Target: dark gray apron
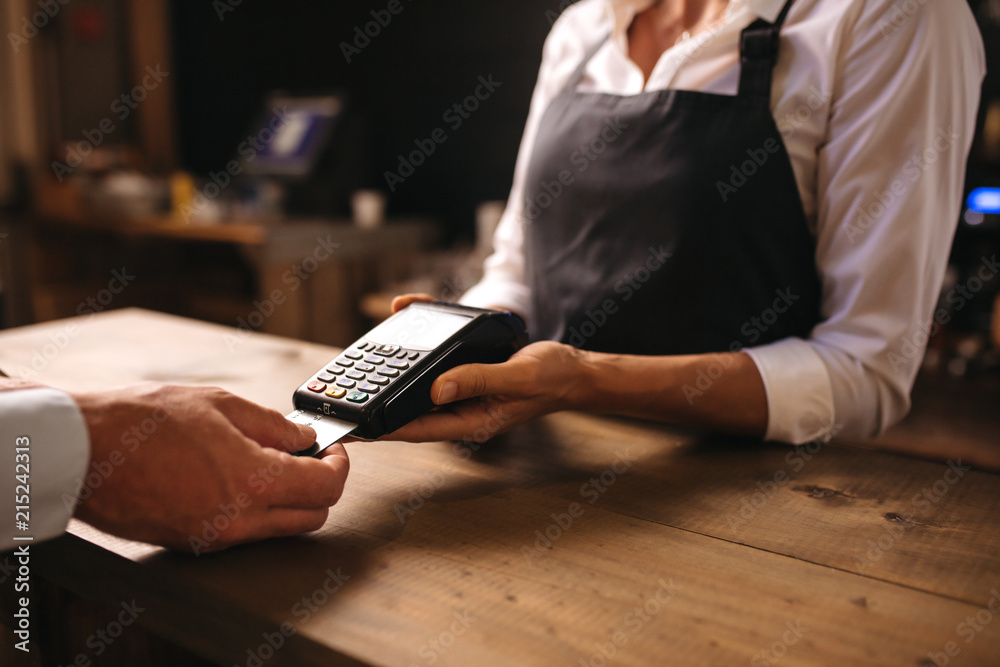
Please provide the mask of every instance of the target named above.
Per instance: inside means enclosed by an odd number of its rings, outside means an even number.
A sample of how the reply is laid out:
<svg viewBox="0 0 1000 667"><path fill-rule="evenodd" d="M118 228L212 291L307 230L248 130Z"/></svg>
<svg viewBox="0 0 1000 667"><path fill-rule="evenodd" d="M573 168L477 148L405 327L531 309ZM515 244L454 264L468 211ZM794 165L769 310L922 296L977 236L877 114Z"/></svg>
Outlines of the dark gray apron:
<svg viewBox="0 0 1000 667"><path fill-rule="evenodd" d="M600 46L590 52L543 116L526 180L525 233L527 279L532 291L530 328L533 340L557 340L590 350L653 355L735 350L792 336L807 337L819 319L820 285L814 255L815 251L788 154L769 107L773 65L777 59L779 30L791 4L790 0L773 25L759 19L743 31L741 41L741 80L736 97L682 90L653 91L631 96L576 92L585 67Z"/></svg>

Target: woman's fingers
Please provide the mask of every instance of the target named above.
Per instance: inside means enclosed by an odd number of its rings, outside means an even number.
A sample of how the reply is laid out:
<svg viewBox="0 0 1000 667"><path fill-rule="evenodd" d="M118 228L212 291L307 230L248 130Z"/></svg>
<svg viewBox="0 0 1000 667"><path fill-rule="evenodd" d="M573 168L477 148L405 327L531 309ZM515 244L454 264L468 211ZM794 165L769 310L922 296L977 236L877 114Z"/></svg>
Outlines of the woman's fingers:
<svg viewBox="0 0 1000 667"><path fill-rule="evenodd" d="M519 422L516 414L520 411L510 404L474 401L452 405L443 410L433 411L418 418L389 435L385 436L386 440L414 442L424 442L453 440L472 441L484 441Z"/></svg>
<svg viewBox="0 0 1000 667"><path fill-rule="evenodd" d="M391 306L392 312L395 313L415 302L434 302L435 300L431 295L424 293L413 293L396 296L393 300Z"/></svg>
<svg viewBox="0 0 1000 667"><path fill-rule="evenodd" d="M470 364L457 367L441 375L432 385L431 396L435 404L442 405L477 397L496 395L519 395L523 390L523 368L519 368L520 364L514 361L495 364Z"/></svg>

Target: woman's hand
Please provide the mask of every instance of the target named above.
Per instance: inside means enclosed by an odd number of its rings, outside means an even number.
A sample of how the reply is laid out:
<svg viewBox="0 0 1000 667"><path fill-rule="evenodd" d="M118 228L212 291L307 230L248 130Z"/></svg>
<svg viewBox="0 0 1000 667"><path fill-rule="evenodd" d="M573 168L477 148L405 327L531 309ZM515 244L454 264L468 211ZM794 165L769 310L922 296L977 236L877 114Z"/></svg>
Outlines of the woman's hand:
<svg viewBox="0 0 1000 667"><path fill-rule="evenodd" d="M444 407L424 415L384 438L418 442L448 440L484 441L534 417L573 407L572 390L579 386L580 362L584 353L570 346L552 342L540 342L526 347L516 353L506 362L498 364L470 364L455 368L441 375L431 387L431 396L435 404ZM398 296L393 300L392 309L394 313L415 302L430 302L435 300L429 294L419 293Z"/></svg>
<svg viewBox="0 0 1000 667"><path fill-rule="evenodd" d="M482 441L538 416L574 407L574 390L578 387L585 353L570 346L548 341L532 344L515 353L508 361L497 364L472 364L460 366L442 374L432 385L431 396L435 404L444 407L421 416L384 439L416 442L449 440Z"/></svg>
<svg viewBox="0 0 1000 667"><path fill-rule="evenodd" d="M525 347L504 363L462 365L441 375L431 387L431 398L440 408L409 423L385 439L413 441L464 440L481 442L532 418L556 411L574 409L641 418L756 437L764 436L768 421L768 405L765 385L753 359L744 352L662 356L631 355L584 351L556 342L540 342ZM428 294L413 294L397 297L393 303L394 312L416 301L433 301Z"/></svg>
<svg viewBox="0 0 1000 667"><path fill-rule="evenodd" d="M393 300L391 305L392 313L394 314L415 302L432 302L436 301L431 295L424 293L412 293L396 296Z"/></svg>

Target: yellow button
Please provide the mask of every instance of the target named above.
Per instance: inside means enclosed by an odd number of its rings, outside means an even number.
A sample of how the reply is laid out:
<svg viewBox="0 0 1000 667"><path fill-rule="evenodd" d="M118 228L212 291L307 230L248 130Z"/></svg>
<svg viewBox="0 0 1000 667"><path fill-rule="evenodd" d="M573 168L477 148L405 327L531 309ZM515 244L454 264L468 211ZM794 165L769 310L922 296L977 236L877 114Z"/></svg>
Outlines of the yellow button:
<svg viewBox="0 0 1000 667"><path fill-rule="evenodd" d="M332 388L326 392L326 395L336 399L343 398L346 393L346 389L336 388Z"/></svg>

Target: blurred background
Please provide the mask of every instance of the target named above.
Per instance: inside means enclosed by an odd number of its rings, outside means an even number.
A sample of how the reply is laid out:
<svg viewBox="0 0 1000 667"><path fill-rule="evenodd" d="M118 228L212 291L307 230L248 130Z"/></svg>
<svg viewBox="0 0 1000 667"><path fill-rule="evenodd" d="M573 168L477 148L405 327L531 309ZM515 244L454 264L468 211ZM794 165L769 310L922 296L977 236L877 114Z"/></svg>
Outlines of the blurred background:
<svg viewBox="0 0 1000 667"><path fill-rule="evenodd" d="M568 0L508 0L503 3L285 0L3 0L0 17L5 42L0 51L0 327L10 327L119 307L140 306L238 327L346 346L388 311L388 299L394 292L420 290L450 301L474 283L508 191L544 38ZM1000 338L1000 280L977 280L982 263L1000 248L1000 133L1000 0L971 1L987 45L989 68L969 170L966 196L941 304L951 315L932 337L922 373L947 387L957 406L969 395L997 385ZM976 288L970 298L947 299L956 287Z"/></svg>
<svg viewBox="0 0 1000 667"><path fill-rule="evenodd" d="M0 50L0 202L4 211L1 250L4 267L0 324L8 327L98 310L88 300L104 297L98 308L139 306L343 346L387 313L386 290L418 288L452 300L477 278L478 264L510 186L514 162L545 35L560 8L525 0L472 6L455 1L250 3L237 0L4 0L0 24L6 42ZM124 265L135 280L109 298L107 284ZM474 260L478 221L481 246Z"/></svg>

